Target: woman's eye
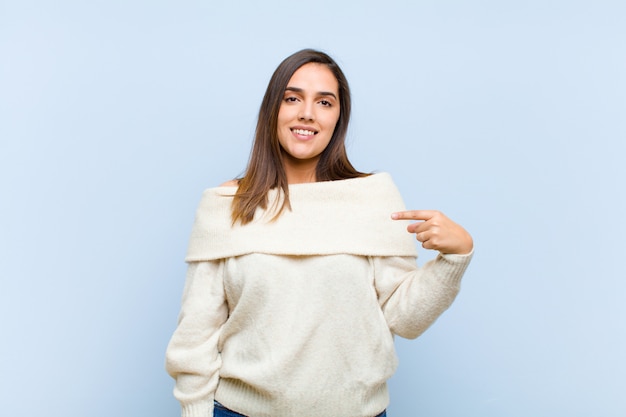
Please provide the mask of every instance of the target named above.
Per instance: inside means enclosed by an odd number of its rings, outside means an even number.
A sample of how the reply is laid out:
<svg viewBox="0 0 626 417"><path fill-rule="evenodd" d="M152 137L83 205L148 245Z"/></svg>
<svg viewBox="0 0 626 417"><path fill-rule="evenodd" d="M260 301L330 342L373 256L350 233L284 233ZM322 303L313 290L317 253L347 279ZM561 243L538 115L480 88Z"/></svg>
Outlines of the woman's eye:
<svg viewBox="0 0 626 417"><path fill-rule="evenodd" d="M321 100L320 103L321 104L324 106L331 106L331 103L329 101L325 100Z"/></svg>
<svg viewBox="0 0 626 417"><path fill-rule="evenodd" d="M285 100L287 102L293 102L297 101L297 98L295 97L286 97Z"/></svg>

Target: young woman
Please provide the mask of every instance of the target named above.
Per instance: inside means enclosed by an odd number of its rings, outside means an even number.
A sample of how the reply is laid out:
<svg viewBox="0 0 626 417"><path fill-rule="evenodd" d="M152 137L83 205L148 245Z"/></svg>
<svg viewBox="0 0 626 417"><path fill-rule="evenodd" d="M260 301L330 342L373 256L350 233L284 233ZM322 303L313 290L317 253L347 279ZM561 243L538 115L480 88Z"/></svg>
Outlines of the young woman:
<svg viewBox="0 0 626 417"><path fill-rule="evenodd" d="M386 382L395 370L397 363L392 335L415 339L453 302L473 250L472 238L464 229L439 212L424 210L406 211L401 198L388 173L368 175L355 170L346 156L345 139L350 113L350 93L346 79L337 64L326 54L312 50L302 50L285 59L274 72L261 105L252 153L244 177L205 191L197 212L186 260L189 264L178 326L168 346L166 368L176 382L174 393L181 404L183 417L212 416L287 417L383 417L389 401ZM438 257L420 268L416 264L416 250L412 235L426 248L438 250Z"/></svg>

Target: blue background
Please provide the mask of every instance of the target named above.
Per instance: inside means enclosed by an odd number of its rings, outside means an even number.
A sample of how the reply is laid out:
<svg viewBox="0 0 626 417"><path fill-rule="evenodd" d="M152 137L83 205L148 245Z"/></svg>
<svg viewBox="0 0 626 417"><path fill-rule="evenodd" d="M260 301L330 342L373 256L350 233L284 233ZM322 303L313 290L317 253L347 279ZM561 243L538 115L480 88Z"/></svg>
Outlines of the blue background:
<svg viewBox="0 0 626 417"><path fill-rule="evenodd" d="M353 88L354 110L348 145L352 161L361 170L391 172L411 209L440 209L472 232L477 250L456 302L425 335L414 341L397 340L401 365L391 384L390 416L570 417L625 416L626 284L624 275L626 107L626 4L618 1L326 1L307 2L121 1L0 1L0 414L8 416L177 416L180 408L171 393L173 382L164 371L164 351L175 326L185 274L184 253L201 190L237 176L245 168L260 100L272 72L284 57L304 47L321 48L336 57ZM433 256L420 249L422 262Z"/></svg>

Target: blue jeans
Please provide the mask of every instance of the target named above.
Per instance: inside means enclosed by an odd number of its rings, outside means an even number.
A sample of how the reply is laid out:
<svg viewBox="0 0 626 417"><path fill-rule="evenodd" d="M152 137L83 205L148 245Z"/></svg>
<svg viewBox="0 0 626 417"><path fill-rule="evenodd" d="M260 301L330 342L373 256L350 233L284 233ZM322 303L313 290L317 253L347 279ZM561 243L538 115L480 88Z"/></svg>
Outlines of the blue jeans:
<svg viewBox="0 0 626 417"><path fill-rule="evenodd" d="M247 417L241 414L240 414L228 409L215 400L214 403L214 417ZM376 416L374 417L386 417L386 410L383 411L383 412Z"/></svg>

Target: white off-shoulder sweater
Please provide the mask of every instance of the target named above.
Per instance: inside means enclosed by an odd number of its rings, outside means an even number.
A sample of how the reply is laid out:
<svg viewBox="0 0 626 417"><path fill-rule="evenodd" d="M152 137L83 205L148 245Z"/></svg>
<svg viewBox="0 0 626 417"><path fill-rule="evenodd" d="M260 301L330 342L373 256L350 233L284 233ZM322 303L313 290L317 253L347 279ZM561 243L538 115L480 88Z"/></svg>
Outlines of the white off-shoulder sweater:
<svg viewBox="0 0 626 417"><path fill-rule="evenodd" d="M186 260L189 264L178 326L167 348L166 369L176 380L174 394L181 404L183 417L213 416L213 399L233 410L251 417L373 417L386 408L389 400L386 382L396 369L397 362L393 342L393 334L408 338L418 337L453 302L471 255L442 255L418 268L414 236L406 231L407 222L390 220L391 213L405 209L399 193L388 174L376 174L368 177L346 180L289 185L291 210L287 210L275 221L271 223L272 211L259 209L252 224L232 226L230 214L235 187L219 187L205 191L198 209ZM270 201L279 198L279 192L271 191Z"/></svg>

